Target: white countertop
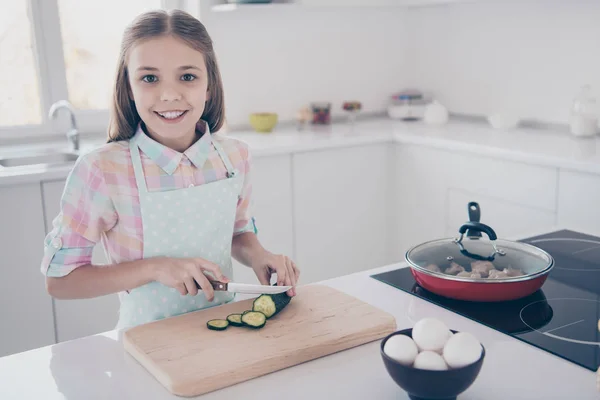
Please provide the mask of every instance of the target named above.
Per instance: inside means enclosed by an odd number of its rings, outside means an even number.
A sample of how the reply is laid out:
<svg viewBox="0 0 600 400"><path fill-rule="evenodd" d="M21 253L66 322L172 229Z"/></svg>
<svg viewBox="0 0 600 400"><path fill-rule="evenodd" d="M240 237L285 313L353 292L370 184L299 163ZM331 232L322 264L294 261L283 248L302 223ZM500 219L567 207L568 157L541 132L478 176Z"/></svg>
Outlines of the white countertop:
<svg viewBox="0 0 600 400"><path fill-rule="evenodd" d="M452 120L446 125L439 127L429 126L421 122L402 122L383 117L359 120L353 129L348 123L337 123L322 127L308 125L304 131L299 131L292 127L280 127L270 134L262 134L251 131L238 131L227 134L248 143L254 157L266 156L381 143L409 143L435 147L448 150L465 152L533 164L600 174L600 136L590 139L573 137L565 131L522 128L507 131L494 129L484 122L470 122L462 120ZM47 180L64 179L73 165L66 165L61 167L46 168L32 167L25 169L0 168L0 186L14 184ZM42 146L0 146L0 154L15 154L29 148L41 147ZM104 138L82 140L82 151L85 152L104 143ZM51 145L62 149L66 144L66 140Z"/></svg>
<svg viewBox="0 0 600 400"><path fill-rule="evenodd" d="M403 264L395 264L329 280L321 283L343 291L394 315L399 329L412 327L415 321L425 317L434 317L442 320L452 329L474 333L486 348L486 357L479 377L470 388L458 398L464 400L475 399L498 400L565 399L590 400L599 398L595 373L534 347L371 278L368 275L407 266ZM0 358L0 400L26 399L63 400L124 399L165 400L179 399L161 386L151 375L123 350L118 333L113 331ZM397 386L387 374L379 353L380 340L272 373L200 397L207 400L254 399L321 399L325 398L356 399L408 399L407 394Z"/></svg>

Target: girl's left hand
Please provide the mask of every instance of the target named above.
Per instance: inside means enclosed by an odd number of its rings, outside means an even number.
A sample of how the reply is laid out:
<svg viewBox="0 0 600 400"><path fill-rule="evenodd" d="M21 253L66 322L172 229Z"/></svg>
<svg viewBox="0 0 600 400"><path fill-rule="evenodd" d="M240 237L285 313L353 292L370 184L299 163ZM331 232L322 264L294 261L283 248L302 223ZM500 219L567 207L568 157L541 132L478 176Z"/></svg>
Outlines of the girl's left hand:
<svg viewBox="0 0 600 400"><path fill-rule="evenodd" d="M294 286L286 292L290 296L296 296L295 287L299 279L300 272L295 263L288 257L284 255L278 255L267 252L255 265L252 266L260 283L264 285L270 285L271 277L273 273L277 273L277 286Z"/></svg>

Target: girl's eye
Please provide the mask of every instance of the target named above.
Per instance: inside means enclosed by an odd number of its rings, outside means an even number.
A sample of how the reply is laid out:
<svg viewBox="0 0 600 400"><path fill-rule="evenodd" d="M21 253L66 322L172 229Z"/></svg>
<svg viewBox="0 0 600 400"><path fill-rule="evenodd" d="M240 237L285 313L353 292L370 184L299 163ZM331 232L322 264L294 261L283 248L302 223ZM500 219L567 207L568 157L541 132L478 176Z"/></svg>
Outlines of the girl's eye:
<svg viewBox="0 0 600 400"><path fill-rule="evenodd" d="M186 81L192 81L197 78L194 75L190 74L184 74L182 77L183 80Z"/></svg>
<svg viewBox="0 0 600 400"><path fill-rule="evenodd" d="M155 75L147 75L142 78L142 79L144 82L151 83L156 82L157 78Z"/></svg>

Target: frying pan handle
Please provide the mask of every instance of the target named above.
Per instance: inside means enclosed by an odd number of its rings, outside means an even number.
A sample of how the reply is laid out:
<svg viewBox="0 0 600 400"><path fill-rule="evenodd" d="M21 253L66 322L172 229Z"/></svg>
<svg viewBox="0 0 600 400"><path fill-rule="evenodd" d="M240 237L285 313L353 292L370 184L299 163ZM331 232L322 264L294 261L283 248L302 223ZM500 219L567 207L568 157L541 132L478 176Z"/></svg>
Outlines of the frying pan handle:
<svg viewBox="0 0 600 400"><path fill-rule="evenodd" d="M469 202L468 205L468 210L469 218L470 222L480 222L481 214L480 208L478 203L476 202ZM467 230L467 237L480 237L482 236L480 231L476 230Z"/></svg>
<svg viewBox="0 0 600 400"><path fill-rule="evenodd" d="M497 236L494 230L489 226L479 222L470 221L462 225L459 229L459 233L461 233L461 241L463 236L465 232L469 231L478 232L482 232L487 234L491 241L497 240Z"/></svg>

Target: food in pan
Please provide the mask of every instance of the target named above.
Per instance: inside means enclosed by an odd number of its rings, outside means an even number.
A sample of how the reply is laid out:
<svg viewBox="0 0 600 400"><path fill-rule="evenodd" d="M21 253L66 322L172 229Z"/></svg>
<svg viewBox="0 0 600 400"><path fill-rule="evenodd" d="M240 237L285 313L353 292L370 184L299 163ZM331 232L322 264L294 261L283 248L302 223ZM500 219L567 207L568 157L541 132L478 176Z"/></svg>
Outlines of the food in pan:
<svg viewBox="0 0 600 400"><path fill-rule="evenodd" d="M424 268L430 271L442 273L459 277L492 279L501 279L526 275L523 270L510 266L503 269L498 269L489 261L472 261L470 268L466 268L452 260L449 266L444 269L435 264L429 264Z"/></svg>
<svg viewBox="0 0 600 400"><path fill-rule="evenodd" d="M446 268L446 269L444 272L444 273L452 275L456 275L465 271L464 267L452 261L450 267Z"/></svg>
<svg viewBox="0 0 600 400"><path fill-rule="evenodd" d="M471 263L471 271L479 273L484 278L488 277L490 271L495 270L495 268L493 264L489 261L475 261Z"/></svg>
<svg viewBox="0 0 600 400"><path fill-rule="evenodd" d="M488 279L498 279L507 278L508 276L505 272L494 269L489 272Z"/></svg>
<svg viewBox="0 0 600 400"><path fill-rule="evenodd" d="M430 264L425 267L425 269L426 269L433 272L442 272L439 266L435 264Z"/></svg>

